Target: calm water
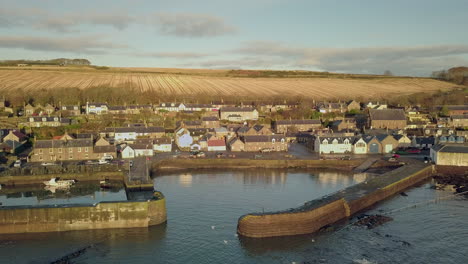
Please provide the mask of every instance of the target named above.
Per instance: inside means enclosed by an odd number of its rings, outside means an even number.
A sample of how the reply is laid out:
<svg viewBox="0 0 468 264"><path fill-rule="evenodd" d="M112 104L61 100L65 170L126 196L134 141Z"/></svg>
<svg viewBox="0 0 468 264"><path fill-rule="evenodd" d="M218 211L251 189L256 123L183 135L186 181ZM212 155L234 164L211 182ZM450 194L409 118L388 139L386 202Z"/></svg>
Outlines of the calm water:
<svg viewBox="0 0 468 264"><path fill-rule="evenodd" d="M73 263L303 263L468 263L468 200L462 197L418 206L392 213L393 221L371 230L353 226L339 226L339 231L314 235L259 240L243 239L236 236L236 226L238 217L246 212L284 209L297 206L308 200L322 196L363 180L366 175L354 175L330 172L305 172L264 170L237 172L182 174L163 176L155 179L157 189L166 194L168 211L168 224L145 229L98 230L40 234L0 235L0 263L48 263L78 249L92 245L85 253L74 259ZM429 188L431 184L427 183L407 192L408 196L397 196L380 204L368 213L381 213L449 195L451 191L440 191Z"/></svg>

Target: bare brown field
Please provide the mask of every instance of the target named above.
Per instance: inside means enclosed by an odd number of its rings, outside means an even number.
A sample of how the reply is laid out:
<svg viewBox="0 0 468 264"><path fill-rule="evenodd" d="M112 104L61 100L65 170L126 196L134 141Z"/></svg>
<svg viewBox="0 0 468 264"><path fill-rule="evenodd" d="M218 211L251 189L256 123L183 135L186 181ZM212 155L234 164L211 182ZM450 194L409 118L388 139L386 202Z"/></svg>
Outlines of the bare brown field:
<svg viewBox="0 0 468 264"><path fill-rule="evenodd" d="M152 68L112 68L108 71L84 68L66 67L34 67L34 69L11 68L0 68L0 92L14 92L21 88L24 92L32 92L42 90L52 90L58 88L74 88L87 89L95 87L116 87L133 89L137 91L156 91L163 96L183 96L204 95L212 97L242 96L262 98L269 97L299 97L321 99L345 98L356 97L370 99L375 99L421 92L435 92L440 90L445 91L456 87L454 84L425 78L409 78L403 77L381 78L377 76L370 78L325 78L321 77L311 78L259 78L237 77L223 77L217 75L228 72L225 70L196 70ZM213 75L205 75L213 72Z"/></svg>

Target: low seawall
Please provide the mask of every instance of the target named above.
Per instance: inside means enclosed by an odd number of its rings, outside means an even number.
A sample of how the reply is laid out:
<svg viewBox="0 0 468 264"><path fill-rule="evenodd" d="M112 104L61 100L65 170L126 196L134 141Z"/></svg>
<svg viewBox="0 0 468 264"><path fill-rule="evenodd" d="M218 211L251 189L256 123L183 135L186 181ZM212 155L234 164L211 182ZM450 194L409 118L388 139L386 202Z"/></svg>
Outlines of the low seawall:
<svg viewBox="0 0 468 264"><path fill-rule="evenodd" d="M60 179L67 180L90 181L97 181L106 179L113 180L123 181L124 177L123 172L95 172L93 173L84 173L80 174L76 173L45 174L41 175L24 175L4 176L0 176L0 184L7 186L14 186L27 185L40 184L53 178L59 177Z"/></svg>
<svg viewBox="0 0 468 264"><path fill-rule="evenodd" d="M145 227L160 224L166 222L166 205L164 196L159 192L155 192L153 199L141 201L103 202L95 204L75 205L41 206L32 206L0 207L0 234L13 233L50 232L96 229Z"/></svg>
<svg viewBox="0 0 468 264"><path fill-rule="evenodd" d="M421 162L404 166L384 174L375 177L367 181L347 188L331 195L323 197L319 199L308 202L301 207L279 212L265 213L252 213L240 217L238 223L238 233L243 236L257 238L296 235L313 233L328 225L332 224L340 220L346 219L356 213L365 209L430 177L433 173L433 166L425 164Z"/></svg>
<svg viewBox="0 0 468 264"><path fill-rule="evenodd" d="M265 168L269 169L288 168L313 168L336 169L351 170L362 163L366 159L340 160L287 160L289 159L279 160L251 159L239 159L235 158L231 159L227 158L215 159L182 159L170 159L153 162L152 167L152 171L169 171L201 169L244 169Z"/></svg>

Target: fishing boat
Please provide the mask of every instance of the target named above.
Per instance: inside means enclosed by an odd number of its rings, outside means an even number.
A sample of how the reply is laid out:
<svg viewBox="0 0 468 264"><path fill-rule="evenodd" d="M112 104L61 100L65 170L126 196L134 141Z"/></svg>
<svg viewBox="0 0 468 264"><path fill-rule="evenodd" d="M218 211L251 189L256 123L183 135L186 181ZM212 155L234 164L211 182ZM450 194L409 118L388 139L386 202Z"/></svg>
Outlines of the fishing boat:
<svg viewBox="0 0 468 264"><path fill-rule="evenodd" d="M47 186L56 187L69 187L75 183L75 180L61 180L57 178L53 178L48 181L44 181L43 183Z"/></svg>

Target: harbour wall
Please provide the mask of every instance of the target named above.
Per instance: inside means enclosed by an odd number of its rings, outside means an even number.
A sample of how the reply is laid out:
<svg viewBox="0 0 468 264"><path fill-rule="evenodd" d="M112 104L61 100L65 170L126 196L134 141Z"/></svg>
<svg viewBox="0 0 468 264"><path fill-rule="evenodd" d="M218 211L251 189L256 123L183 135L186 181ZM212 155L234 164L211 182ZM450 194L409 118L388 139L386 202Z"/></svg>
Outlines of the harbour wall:
<svg viewBox="0 0 468 264"><path fill-rule="evenodd" d="M127 228L146 227L159 224L166 222L167 217L166 212L166 204L164 196L159 192L155 192L153 198L149 200L139 201L103 202L95 204L86 204L82 205L78 204L50 206L16 206L0 207L0 234L15 233L52 232L78 230L120 228Z"/></svg>
<svg viewBox="0 0 468 264"><path fill-rule="evenodd" d="M59 177L60 179L67 180L92 181L97 181L106 179L119 181L123 181L124 175L122 172L91 172L87 173L67 173L53 174L31 175L20 175L4 176L0 176L0 184L6 186L13 186L26 185L41 184L45 181L55 178Z"/></svg>
<svg viewBox="0 0 468 264"><path fill-rule="evenodd" d="M278 212L264 213L252 213L240 217L238 223L238 233L243 236L255 238L286 236L313 233L329 225L348 218L356 213L365 209L428 178L433 174L434 167L420 162L404 166L384 174L375 177L367 181L347 188L331 195L326 196L316 200L310 201L300 207Z"/></svg>
<svg viewBox="0 0 468 264"><path fill-rule="evenodd" d="M244 169L265 168L269 169L290 168L301 168L334 169L351 170L362 163L366 159L340 160L300 160L278 159L274 160L258 159L229 159L225 158L217 159L171 159L156 161L152 163L152 171L158 172L177 171L200 169Z"/></svg>

